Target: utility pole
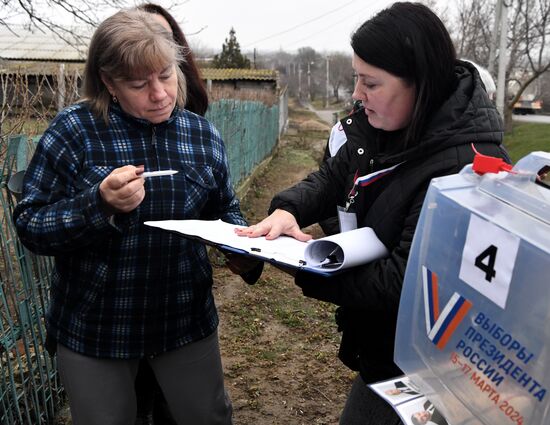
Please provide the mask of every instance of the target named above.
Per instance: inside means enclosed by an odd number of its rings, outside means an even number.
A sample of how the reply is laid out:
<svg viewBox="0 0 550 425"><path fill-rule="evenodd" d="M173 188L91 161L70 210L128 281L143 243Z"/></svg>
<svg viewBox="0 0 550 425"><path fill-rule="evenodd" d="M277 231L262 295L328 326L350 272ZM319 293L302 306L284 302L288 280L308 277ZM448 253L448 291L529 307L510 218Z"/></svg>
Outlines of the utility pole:
<svg viewBox="0 0 550 425"><path fill-rule="evenodd" d="M505 107L506 81L507 53L507 31L508 25L507 14L509 5L505 4L505 0L497 0L495 21L491 38L490 53L489 62L487 68L490 74L494 75L495 60L497 49L497 39L499 39L498 50L498 66L496 88L496 106L498 111L503 119L503 121L505 117L504 113Z"/></svg>
<svg viewBox="0 0 550 425"><path fill-rule="evenodd" d="M300 99L302 98L301 81L302 71L300 63L298 66L298 98Z"/></svg>
<svg viewBox="0 0 550 425"><path fill-rule="evenodd" d="M503 119L505 118L504 111L505 105L506 81L505 81L507 62L507 32L508 24L507 19L508 5L502 0L498 1L502 3L501 10L500 37L499 53L498 70L497 87L496 106Z"/></svg>
<svg viewBox="0 0 550 425"><path fill-rule="evenodd" d="M311 64L308 60L307 67L307 75L308 93L308 97L307 95L308 101L311 101L311 73L310 66Z"/></svg>
<svg viewBox="0 0 550 425"><path fill-rule="evenodd" d="M328 108L329 104L329 57L327 54L326 61L326 92L325 107Z"/></svg>
<svg viewBox="0 0 550 425"><path fill-rule="evenodd" d="M501 19L502 7L502 0L497 0L496 9L496 13L495 18L492 35L491 34L490 54L487 69L490 74L493 75L494 71L495 60L497 47L497 42L500 24Z"/></svg>

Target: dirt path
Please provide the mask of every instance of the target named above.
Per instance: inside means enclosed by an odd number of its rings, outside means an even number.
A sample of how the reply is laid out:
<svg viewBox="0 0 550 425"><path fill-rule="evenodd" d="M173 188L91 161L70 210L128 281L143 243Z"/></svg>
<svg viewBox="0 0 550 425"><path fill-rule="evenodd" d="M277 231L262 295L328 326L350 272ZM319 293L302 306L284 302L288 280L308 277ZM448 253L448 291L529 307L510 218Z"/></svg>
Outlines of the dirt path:
<svg viewBox="0 0 550 425"><path fill-rule="evenodd" d="M333 316L334 306L304 297L290 276L267 264L260 281L256 285L248 286L221 266L215 268L215 295L220 314L220 339L227 386L234 405L234 424L239 425L261 425L336 424L354 375L339 362L337 355L340 335L337 331ZM242 209L250 223L255 223L265 217L269 203L274 194L306 176L312 170L316 168L321 157L330 126L322 123L309 111L292 109L290 116L290 128L276 156L242 201ZM318 226L311 226L308 231L318 237L322 235Z"/></svg>
<svg viewBox="0 0 550 425"><path fill-rule="evenodd" d="M337 110L327 110L329 109L321 110L316 110L309 102L303 101L302 102L301 106L315 113L320 120L328 124L332 127L336 123L335 118L336 120L335 113L336 115L341 111Z"/></svg>

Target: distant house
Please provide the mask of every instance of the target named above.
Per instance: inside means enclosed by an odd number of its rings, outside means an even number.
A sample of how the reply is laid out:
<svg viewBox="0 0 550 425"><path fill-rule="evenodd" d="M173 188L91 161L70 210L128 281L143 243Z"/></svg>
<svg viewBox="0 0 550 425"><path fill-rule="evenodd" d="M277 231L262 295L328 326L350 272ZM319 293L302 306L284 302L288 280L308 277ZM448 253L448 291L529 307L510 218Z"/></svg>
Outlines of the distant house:
<svg viewBox="0 0 550 425"><path fill-rule="evenodd" d="M15 109L20 106L32 103L37 107L58 109L78 98L78 93L89 40L88 36L74 36L69 33L61 35L46 31L31 31L20 26L13 26L9 28L4 27L0 28L0 98L2 102L3 112L9 107ZM74 34L87 34L85 30L79 28L74 30Z"/></svg>
<svg viewBox="0 0 550 425"><path fill-rule="evenodd" d="M217 100L223 98L235 98L249 100L264 100L270 103L275 102L279 95L279 76L278 71L265 69L236 69L202 68L201 73L203 78L206 82L207 88L212 100Z"/></svg>

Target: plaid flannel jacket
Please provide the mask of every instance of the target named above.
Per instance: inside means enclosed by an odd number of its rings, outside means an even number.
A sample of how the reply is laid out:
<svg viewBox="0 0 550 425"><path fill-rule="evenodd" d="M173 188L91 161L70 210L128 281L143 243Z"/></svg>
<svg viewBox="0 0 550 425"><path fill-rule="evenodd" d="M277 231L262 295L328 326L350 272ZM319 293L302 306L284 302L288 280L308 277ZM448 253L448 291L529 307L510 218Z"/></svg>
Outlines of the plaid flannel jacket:
<svg viewBox="0 0 550 425"><path fill-rule="evenodd" d="M14 219L20 239L32 252L55 257L55 265L51 285L51 302L46 316L49 334L67 348L85 355L108 358L136 358L155 355L203 338L216 330L218 319L211 289L212 273L204 245L143 224L146 220L187 219L220 219L235 224L246 224L231 185L223 142L217 130L204 117L176 108L169 120L157 125L127 115L116 104L111 104L108 125L93 116L86 103L79 103L64 110L54 119L39 143L25 175L23 198L14 211ZM145 166L145 170L172 169L180 171L174 175L146 179L144 200L133 212L114 215L114 227L101 207L99 184L113 169L129 164Z"/></svg>

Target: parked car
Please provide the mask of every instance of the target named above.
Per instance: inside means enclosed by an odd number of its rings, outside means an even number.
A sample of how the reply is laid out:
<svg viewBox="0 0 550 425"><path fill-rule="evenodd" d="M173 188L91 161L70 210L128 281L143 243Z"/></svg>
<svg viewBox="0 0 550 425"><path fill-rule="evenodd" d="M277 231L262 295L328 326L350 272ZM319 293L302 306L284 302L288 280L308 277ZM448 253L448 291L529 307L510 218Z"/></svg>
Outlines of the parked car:
<svg viewBox="0 0 550 425"><path fill-rule="evenodd" d="M518 114L523 115L540 113L543 108L543 100L526 99L520 98L520 100L514 104L513 111L514 114Z"/></svg>

